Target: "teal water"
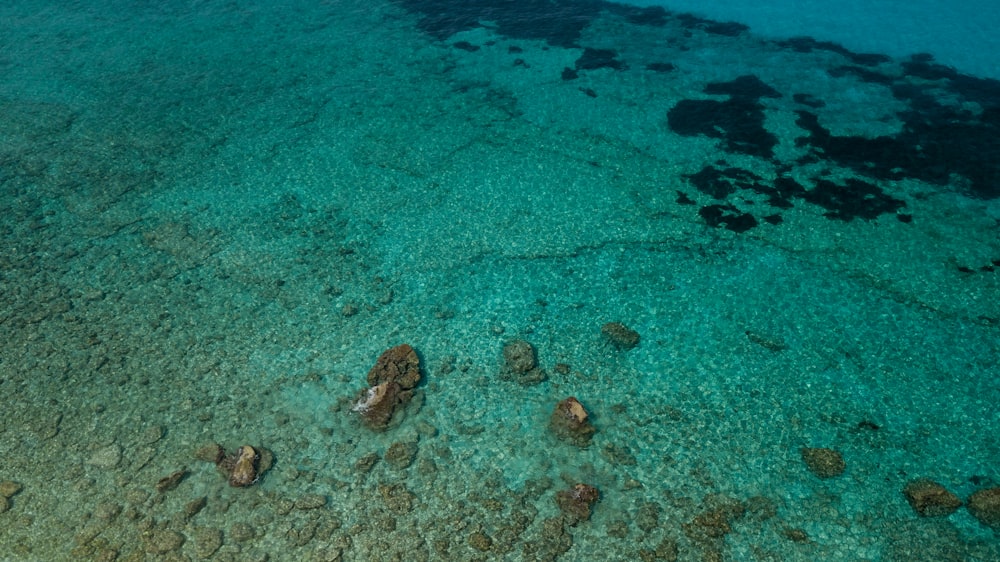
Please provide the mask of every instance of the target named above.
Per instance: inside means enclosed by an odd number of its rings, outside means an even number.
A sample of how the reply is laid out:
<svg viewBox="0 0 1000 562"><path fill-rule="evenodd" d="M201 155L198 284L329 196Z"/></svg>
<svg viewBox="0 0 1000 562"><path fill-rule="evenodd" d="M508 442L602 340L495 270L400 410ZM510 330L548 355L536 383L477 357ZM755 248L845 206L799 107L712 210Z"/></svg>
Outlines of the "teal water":
<svg viewBox="0 0 1000 562"><path fill-rule="evenodd" d="M914 479L931 478L962 500L998 486L1000 317L1000 82L955 71L922 54L901 58L857 52L821 39L761 37L745 26L657 9L590 2L218 2L17 2L0 6L0 560L1000 560L997 521L964 506L945 516L920 516L902 492ZM371 430L353 409L381 352L406 342L419 351L424 379L385 430ZM215 442L231 452L246 443L273 453L273 465L253 487L236 488L198 451ZM560 439L548 426L556 404L573 395L585 406L597 431L587 446ZM509 376L502 351L514 339L531 342L546 378ZM601 490L589 520L573 521L555 499L579 482ZM844 473L821 479L803 460L803 447L834 450L844 459ZM615 346L601 331L607 322L622 322L641 336L636 347ZM179 470L184 476L172 486L157 483Z"/></svg>

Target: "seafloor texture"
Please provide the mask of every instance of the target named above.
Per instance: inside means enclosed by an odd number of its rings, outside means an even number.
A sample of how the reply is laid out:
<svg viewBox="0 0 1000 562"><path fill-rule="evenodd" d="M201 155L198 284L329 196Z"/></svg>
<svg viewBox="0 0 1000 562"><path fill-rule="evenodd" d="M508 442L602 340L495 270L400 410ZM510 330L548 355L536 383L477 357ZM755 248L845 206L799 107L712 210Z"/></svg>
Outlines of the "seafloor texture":
<svg viewBox="0 0 1000 562"><path fill-rule="evenodd" d="M1000 560L998 365L1000 357L1000 83L958 74L922 55L899 61L804 38L761 41L742 25L597 2L414 1L138 2L122 5L27 0L0 5L0 557L6 560L983 560ZM419 384L403 351L368 374L383 351L405 342L420 354ZM375 415L384 395L390 396L388 428Z"/></svg>

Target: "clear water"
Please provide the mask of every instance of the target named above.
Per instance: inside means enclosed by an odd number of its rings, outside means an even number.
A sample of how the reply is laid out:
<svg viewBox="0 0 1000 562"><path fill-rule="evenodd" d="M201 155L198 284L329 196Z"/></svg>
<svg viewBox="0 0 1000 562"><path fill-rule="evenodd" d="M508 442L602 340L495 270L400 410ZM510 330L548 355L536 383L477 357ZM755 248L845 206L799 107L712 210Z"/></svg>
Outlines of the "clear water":
<svg viewBox="0 0 1000 562"><path fill-rule="evenodd" d="M1000 82L964 66L958 72L926 55L854 51L829 39L759 35L734 20L597 2L404 1L175 1L122 3L17 1L0 6L0 483L0 559L16 560L999 560L998 534L964 507L945 517L920 517L902 494L907 482L928 477L961 498L998 485L1000 315ZM370 431L350 409L380 353L404 342L420 352L425 380L385 431ZM273 452L274 465L254 487L236 488L196 451L213 442L231 451L247 443ZM548 427L555 404L570 395L584 403L598 431L586 448L558 439ZM524 386L503 373L503 347L518 338L532 343L547 380ZM596 486L601 495L589 520L570 525L554 498L578 482ZM846 462L843 474L821 479L802 460L804 447L834 449ZM601 332L606 322L622 322L641 335L638 347L616 348ZM160 479L185 469L174 488L157 491Z"/></svg>

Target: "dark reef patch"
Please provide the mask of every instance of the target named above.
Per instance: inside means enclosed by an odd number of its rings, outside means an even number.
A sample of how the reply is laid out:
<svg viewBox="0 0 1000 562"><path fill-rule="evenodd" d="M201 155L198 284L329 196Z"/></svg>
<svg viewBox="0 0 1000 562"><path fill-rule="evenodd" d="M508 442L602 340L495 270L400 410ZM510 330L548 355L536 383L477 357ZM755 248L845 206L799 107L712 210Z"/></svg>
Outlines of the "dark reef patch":
<svg viewBox="0 0 1000 562"><path fill-rule="evenodd" d="M825 179L815 179L811 188L807 188L793 178L783 175L769 181L747 170L733 167L720 168L713 166L707 166L698 172L684 177L699 191L717 201L728 201L731 196L741 191L748 191L768 197L767 203L770 207L785 210L793 207L793 200L802 200L827 210L822 215L828 218L847 222L857 218L873 220L884 214L895 213L905 206L905 202L890 196L874 184L849 177L841 184ZM731 205L715 203L702 207L699 215L711 226L716 227L723 224L729 229L738 232L743 232L757 225L751 214L739 211ZM772 213L761 217L766 223L777 224L783 221L779 213Z"/></svg>
<svg viewBox="0 0 1000 562"><path fill-rule="evenodd" d="M421 30L442 42L456 33L482 27L485 22L494 22L498 33L506 37L530 40L542 40L551 45L569 48L578 46L581 31L604 10L609 9L610 4L591 0L564 1L530 0L521 0L517 2L490 0L396 0L407 10L422 15L418 24ZM619 11L628 9L623 6Z"/></svg>
<svg viewBox="0 0 1000 562"><path fill-rule="evenodd" d="M594 70L602 68L610 68L619 71L626 69L627 67L623 62L617 59L617 52L609 49L601 49L585 48L583 53L575 62L575 70Z"/></svg>
<svg viewBox="0 0 1000 562"><path fill-rule="evenodd" d="M809 53L815 50L827 51L836 53L846 58L855 64L865 66L876 66L883 63L891 62L891 57L881 54L876 54L856 53L836 43L828 41L819 41L810 37L795 37L788 39L775 41L774 44L780 47L803 53Z"/></svg>
<svg viewBox="0 0 1000 562"><path fill-rule="evenodd" d="M754 184L761 178L751 172L733 167L722 169L711 166L707 166L697 173L685 176L691 184L701 192L717 200L724 200L739 189L752 189Z"/></svg>
<svg viewBox="0 0 1000 562"><path fill-rule="evenodd" d="M844 221L849 221L855 218L862 218L868 220L876 219L880 214L894 213L905 205L903 201L889 196L873 184L849 177L842 186L828 180L817 179L814 187L803 194L802 198L828 210L823 216Z"/></svg>
<svg viewBox="0 0 1000 562"><path fill-rule="evenodd" d="M673 71L677 68L671 63L654 62L647 64L645 68L648 70L659 73L664 73Z"/></svg>
<svg viewBox="0 0 1000 562"><path fill-rule="evenodd" d="M702 18L689 14L680 14L675 17L684 28L691 30L698 29L710 34L732 37L734 37L750 29L749 26L735 22L720 22Z"/></svg>
<svg viewBox="0 0 1000 562"><path fill-rule="evenodd" d="M781 91L753 74L704 85L700 95L678 101L667 111L666 125L679 136L715 139L721 150L734 156L702 165L700 170L685 177L694 190L676 192L679 205L701 205L699 215L710 225L742 233L762 223L781 224L781 212L804 202L819 206L827 218L840 221L873 220L889 213L905 224L913 221L898 193L888 194L886 183L910 179L984 199L1000 197L1000 81L963 75L922 53L899 62L881 54L856 53L836 43L804 36L781 40L759 40L761 48L806 53L820 51L828 53L825 71L834 79L848 83L860 81L876 92L883 89L903 106L885 117L901 122L898 131L879 136L835 134L827 124L838 118L819 92L802 83L797 91ZM574 63L561 71L561 80L573 80L590 71L609 68L628 77L630 50L624 58L614 42L588 46L584 30L599 17L618 18L617 25L646 27L646 34L661 33L653 28L664 28L660 44L674 51L635 64L640 72L676 74L684 84L686 67L665 61L697 47L707 34L717 36L712 42L726 42L720 37L746 37L749 28L741 23L715 21L688 14L678 14L660 7L638 7L596 0L397 0L398 4L418 15L420 29L444 43L456 32L487 26L492 32L516 40L538 40L552 47L580 50ZM798 149L793 161L779 161L774 154L779 144L778 132ZM590 98L606 92L599 76L578 90ZM767 130L768 116L772 123L796 124L790 130ZM746 162L748 156L757 160L749 171L726 161ZM479 47L460 40L451 46L472 52ZM508 47L510 53L522 53L521 47ZM513 64L528 67L522 58ZM854 112L845 118L860 119Z"/></svg>
<svg viewBox="0 0 1000 562"><path fill-rule="evenodd" d="M758 100L762 97L781 97L779 93L754 75L740 76L732 81L711 83L704 88L704 92L709 94L728 95L729 99L725 101L709 100L682 100L668 111L668 125L675 132L684 136L703 136L722 139L727 151L768 158L773 157L773 149L778 143L778 138L764 127L765 116L764 107Z"/></svg>
<svg viewBox="0 0 1000 562"><path fill-rule="evenodd" d="M754 216L748 213L742 212L734 206L727 205L714 204L702 207L699 211L699 214L710 226L715 227L722 225L727 229L737 233L745 232L757 226L758 222Z"/></svg>

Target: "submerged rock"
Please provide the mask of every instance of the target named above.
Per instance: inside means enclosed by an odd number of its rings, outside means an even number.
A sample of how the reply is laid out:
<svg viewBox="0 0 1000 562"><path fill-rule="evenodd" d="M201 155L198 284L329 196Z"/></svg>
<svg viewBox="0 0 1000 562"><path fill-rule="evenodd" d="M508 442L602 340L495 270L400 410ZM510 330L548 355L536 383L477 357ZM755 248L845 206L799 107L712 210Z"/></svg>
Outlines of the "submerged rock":
<svg viewBox="0 0 1000 562"><path fill-rule="evenodd" d="M842 474L846 468L846 464L841 454L833 449L825 448L801 448L801 456L808 469L814 474L820 478L826 479L838 476Z"/></svg>
<svg viewBox="0 0 1000 562"><path fill-rule="evenodd" d="M500 375L502 380L513 380L523 385L533 385L546 380L547 376L544 370L539 367L535 348L528 341L516 339L508 342L503 349L503 362Z"/></svg>
<svg viewBox="0 0 1000 562"><path fill-rule="evenodd" d="M602 326L601 331L606 340L616 348L622 350L629 350L634 348L640 343L640 337L639 333L620 322L609 322Z"/></svg>
<svg viewBox="0 0 1000 562"><path fill-rule="evenodd" d="M967 508L971 514L983 524L994 528L995 529L1000 529L1000 487L996 487L978 490L969 497L967 504Z"/></svg>
<svg viewBox="0 0 1000 562"><path fill-rule="evenodd" d="M568 520L570 525L575 525L581 521L585 521L590 518L592 511L592 507L597 501L600 495L598 489L592 486L582 483L578 483L569 490L557 492L555 500L561 511Z"/></svg>
<svg viewBox="0 0 1000 562"><path fill-rule="evenodd" d="M588 446L596 430L589 420L589 414L581 403L574 397L569 397L559 402L550 417L549 427L559 438L579 446Z"/></svg>
<svg viewBox="0 0 1000 562"><path fill-rule="evenodd" d="M537 361L536 352L533 346L527 341L518 339L508 342L503 349L503 354L505 365L512 372L516 374L521 374L526 373L533 369L537 366Z"/></svg>
<svg viewBox="0 0 1000 562"><path fill-rule="evenodd" d="M905 487L903 492L908 502L918 515L927 517L944 516L951 514L962 504L961 500L938 483L928 479L920 479L909 482Z"/></svg>

